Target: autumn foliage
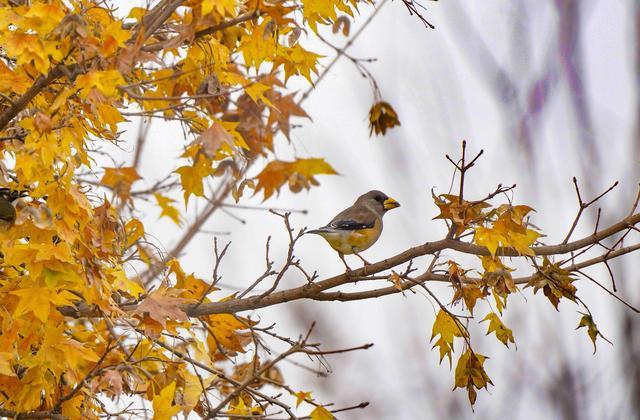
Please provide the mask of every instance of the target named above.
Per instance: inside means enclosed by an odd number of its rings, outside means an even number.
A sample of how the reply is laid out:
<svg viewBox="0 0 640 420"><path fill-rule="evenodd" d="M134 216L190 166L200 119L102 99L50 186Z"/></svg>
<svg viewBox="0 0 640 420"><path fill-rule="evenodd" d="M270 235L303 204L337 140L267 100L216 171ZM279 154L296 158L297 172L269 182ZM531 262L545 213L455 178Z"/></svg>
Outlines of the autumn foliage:
<svg viewBox="0 0 640 420"><path fill-rule="evenodd" d="M616 245L604 256L580 262L559 257L631 229L640 219L635 213L619 224L594 233L591 239L560 244L554 249L539 242L543 234L530 221L532 207L495 199L514 187L500 187L488 196L466 197L462 181L458 192L433 196L440 218L450 229L447 238L418 246L378 263L323 279L294 256L295 244L303 233L291 225L287 214L280 214L290 241L287 259L279 266L267 256L265 272L244 291L230 295L215 287L227 247L216 243L212 260L213 282L183 271L177 256L206 219L229 198L237 202L250 194L273 200L284 187L296 193L318 185L320 177L337 173L323 158L303 156L290 160L278 160L273 152L276 138L289 139L294 121L308 118L301 104L310 92L292 92L287 85L293 77L316 85L321 79L323 57L307 48L307 40L329 29L349 37L350 23L371 6L368 1L346 0L261 1L253 0L159 0L147 8L114 8L107 2L2 0L0 10L0 192L16 209L0 233L0 416L91 418L113 415L111 402L126 398L135 403L120 415L138 416L144 399L157 419L192 413L209 418L223 415L268 417L276 408L291 418L310 415L313 420L331 419L343 409L315 399L311 391L289 388L279 362L298 352L313 358L367 347L326 351L310 340L311 328L294 341L240 313L293 300L356 300L396 293L437 281L451 283L452 303L432 297L439 306L432 329L432 345L454 370L454 387L466 390L472 405L479 391L493 384L484 367L488 358L474 351L468 322L481 322L491 336L508 346L515 343L514 333L500 320L511 295L529 287L545 296L556 308L564 300L579 302L575 281L580 269L638 249ZM184 131L182 156L167 158L166 170L148 190L140 187L139 159L148 139L141 133L129 163L102 164L102 144L120 145L121 130L139 119L171 121ZM174 249L160 255L149 243L150 233L135 212L142 201L157 206L157 214L181 227L186 234ZM372 83L374 101L369 116L371 134L383 134L401 123L397 114ZM443 248L479 256L475 271L449 260L445 275L432 269ZM379 272L390 278L386 287L346 293L334 290L343 285L363 281ZM514 278L506 256L528 259L533 271L528 277ZM578 327L584 327L594 344L601 334L586 306ZM198 219L189 221L182 209L196 199L209 205ZM265 340L283 341L290 349L280 354L262 355ZM473 165L464 148L460 160L451 161L460 180ZM435 257L427 271L416 276L410 262L427 254ZM278 283L286 271L296 271L301 286L282 290ZM476 315L480 301L491 302L496 310ZM252 291L262 281L268 290L264 294ZM208 188L212 179L219 188ZM457 309L470 315L458 317Z"/></svg>

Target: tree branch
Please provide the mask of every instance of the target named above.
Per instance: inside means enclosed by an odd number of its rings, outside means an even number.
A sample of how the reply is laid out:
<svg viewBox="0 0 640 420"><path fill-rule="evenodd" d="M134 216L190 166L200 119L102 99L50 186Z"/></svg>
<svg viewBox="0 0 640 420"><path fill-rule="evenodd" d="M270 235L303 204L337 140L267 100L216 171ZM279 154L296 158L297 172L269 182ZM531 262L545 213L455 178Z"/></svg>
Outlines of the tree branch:
<svg viewBox="0 0 640 420"><path fill-rule="evenodd" d="M478 256L491 255L485 247L446 238L438 241L425 243L383 260L342 274L294 288L265 295L256 295L245 298L237 298L219 302L185 305L182 309L192 318L211 314L234 313L270 306L290 301L303 299L344 301L349 300L366 299L400 292L401 288L394 286L386 288L354 293L334 292L329 293L324 291L349 283L365 279L369 276L395 267L418 257L435 253L447 249ZM565 244L531 247L537 256L562 255L595 244L604 239L640 223L640 213L637 213L609 227L584 238ZM566 267L570 271L575 271L640 249L640 243L608 252L600 256ZM100 316L90 307L82 302L76 307L63 307L58 310L66 316L80 317L85 316ZM433 274L429 271L414 279L414 284L429 280L450 282L449 276ZM507 256L520 256L514 248L498 248L496 255ZM122 305L122 310L129 311L135 309L136 304ZM513 279L518 284L527 283L531 277Z"/></svg>

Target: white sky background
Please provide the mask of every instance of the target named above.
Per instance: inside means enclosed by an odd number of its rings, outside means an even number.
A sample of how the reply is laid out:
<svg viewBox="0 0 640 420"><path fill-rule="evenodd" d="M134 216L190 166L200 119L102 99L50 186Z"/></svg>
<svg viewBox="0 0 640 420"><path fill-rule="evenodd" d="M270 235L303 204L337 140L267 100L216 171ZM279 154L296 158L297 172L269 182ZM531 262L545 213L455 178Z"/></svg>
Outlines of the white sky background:
<svg viewBox="0 0 640 420"><path fill-rule="evenodd" d="M396 108L403 126L389 131L386 137L368 138L367 113L373 101L369 86L347 59L341 60L304 104L313 121L297 120L303 127L293 130L293 145L280 142L277 148L277 158L325 157L341 175L319 177L320 186L295 195L285 191L264 205L310 210L308 215L294 214L291 219L296 227L321 227L359 195L376 187L399 201L403 206L385 216L383 237L362 255L374 262L418 244L444 237L444 223L431 219L438 213L429 191L448 192L452 170L444 155L458 156L461 139L467 139L469 153L486 150L465 183L470 198L481 198L500 184L517 184L514 202L536 208L532 221L548 234L547 243L558 243L564 238L577 209L571 176L579 177L585 198L594 197L618 179L623 184L602 201L604 226L628 214L638 180L638 158L632 143L636 89L634 81L632 0L584 1L582 28L586 88L600 162L590 162L578 133L566 83L561 77L533 135L534 167L525 157L495 95L489 87L481 54L459 13L463 11L497 61L522 88L544 69L549 50L557 44L557 18L553 1L446 0L435 3L424 1L427 16L437 29L428 30L397 1L388 3L349 51L354 57L376 57L378 61L368 66L380 85L382 96ZM256 312L265 326L277 321L280 333L294 337L305 331L312 320L318 321L315 337L328 349L375 343L370 350L329 358L334 373L325 380L287 363L280 365L293 389L312 391L320 402L333 402L339 407L370 401L369 409L345 413L341 419L445 418L449 417L486 418L562 418L545 396L547 386L557 381L557 366L569 358L571 371L582 372L591 386L581 398L585 406L579 418L624 418L633 411L621 374L621 305L583 280L577 283L580 296L587 302L601 331L614 343L613 347L599 340L595 357L585 330L573 331L580 318L577 306L563 300L559 315L541 294L533 296L530 289L511 297L503 321L514 330L518 350L507 349L492 336L485 337L486 324L473 328L476 350L492 358L484 365L495 386L479 392L475 415L469 410L465 391L452 392L453 374L428 342L436 311L423 295L396 295L363 302L335 303L302 301ZM264 241L272 234L271 256L279 263L286 256L286 233L279 218L263 211L233 211L248 222L243 225L220 211L207 223L205 230L233 232L219 239L233 242L222 266L223 284L244 289L264 270ZM171 170L184 142L180 132L154 120L141 163L142 187ZM301 238L296 253L308 271L318 270L321 279L344 271L336 254L319 236ZM192 241L181 260L185 269L209 280L212 268L212 234L200 234ZM155 221L160 210L151 207L145 215L147 229L169 250L181 232L168 220ZM630 270L616 279L627 284L625 298L639 306L637 275ZM593 231L593 212L579 226L573 238L585 236ZM531 36L513 42L512 27L529 24ZM296 287L305 280L292 271L279 287ZM441 284L430 286L443 301L450 301L452 290ZM608 287L611 281L603 270L589 270ZM373 10L365 6L351 33ZM241 204L260 204L260 199L246 194ZM481 319L489 310L483 303L475 309ZM462 264L476 264L474 259L460 258ZM299 414L305 415L312 409L308 405ZM638 256L624 258L630 265ZM446 258L459 258L457 254L447 253ZM332 50L317 45L330 56ZM292 85L307 88L300 80ZM133 142L123 148L131 151Z"/></svg>

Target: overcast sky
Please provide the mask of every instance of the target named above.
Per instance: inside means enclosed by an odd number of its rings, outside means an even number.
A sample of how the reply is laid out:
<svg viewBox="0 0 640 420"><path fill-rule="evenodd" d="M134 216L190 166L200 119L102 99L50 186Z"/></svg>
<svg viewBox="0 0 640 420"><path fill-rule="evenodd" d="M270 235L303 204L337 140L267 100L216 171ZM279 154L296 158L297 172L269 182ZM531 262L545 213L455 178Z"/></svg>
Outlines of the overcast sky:
<svg viewBox="0 0 640 420"><path fill-rule="evenodd" d="M304 104L313 121L299 119L301 126L293 131L292 145L280 140L276 150L278 158L325 157L341 175L318 177L321 185L299 195L285 191L263 205L309 210L308 215L295 214L292 219L295 227L320 227L361 194L375 187L398 200L403 206L385 216L383 237L362 255L373 262L418 244L444 237L444 224L431 219L438 214L429 190L444 194L450 187L452 170L444 155L458 155L462 138L468 140L469 152L486 151L466 182L470 198L480 198L501 184L518 184L513 202L536 208L532 221L548 235L543 241L556 244L564 238L577 209L571 177L577 176L587 196L594 196L619 179L622 185L602 202L604 224L628 214L638 181L638 157L632 145L636 102L632 0L581 1L580 46L589 131L580 127L558 49L558 15L554 1L448 0L428 3L425 14L437 28L429 31L398 2L388 2L350 51L353 56L378 58L367 67L379 82L382 96L397 109L402 125L380 138L368 138L367 114L373 98L368 84L347 59L336 65ZM617 414L631 413L632 407L617 376L623 368L619 363L620 309L615 300L580 280L578 292L589 305L600 328L615 346L600 341L595 357L585 330L574 331L580 317L577 306L563 301L558 314L542 295L533 296L530 289L510 298L504 321L514 332L518 350L504 348L494 337L484 337L486 326L475 328L477 351L492 357L485 365L495 386L479 393L474 417L461 390L453 393L453 374L446 363L439 367L438 356L428 342L435 313L433 304L423 295L391 296L364 302L337 303L300 302L259 312L263 324L278 323L281 332L295 337L317 319L317 337L328 348L347 347L372 342L376 345L367 351L330 358L333 375L322 380L288 363L281 365L294 389L313 390L320 401L343 406L370 400L370 409L340 416L349 419L443 418L451 414L449 408L461 402L459 416L491 419L503 414L515 418L562 418L546 401L545 388L557 380L556 366L567 357L573 361L570 369L585 372L593 388L587 391L588 407L581 418L616 418L606 407L624 407ZM272 254L280 262L286 252L286 234L279 219L266 212L237 210L233 214L247 221L244 225L220 211L207 225L206 230L234 232L220 239L233 241L222 268L224 285L244 288L263 271L264 240L273 235ZM181 132L154 121L140 171L148 184L164 173L183 145ZM343 271L339 258L320 237L312 236L302 238L296 251L309 271L317 270L322 279ZM547 71L552 88L542 112L535 117L526 153L516 123L529 102L528 88ZM191 243L181 261L185 270L209 279L212 267L212 234L201 234ZM147 229L169 248L180 233L168 220L156 221L158 210L147 211ZM636 284L626 288L626 299L640 305L636 275L619 278L619 282ZM592 214L576 230L576 239L593 231ZM450 300L452 290L442 285L432 287L444 301ZM282 288L300 285L303 279L293 274L283 280ZM363 7L352 33L373 8ZM589 271L605 283L610 281L602 270ZM244 204L260 204L260 199L246 196ZM476 260L463 257L460 262L478 267ZM514 91L505 90L501 74L506 77ZM589 153L588 139L594 139L597 148ZM292 86L305 87L304 81L293 81ZM484 317L487 306L475 310ZM317 44L329 57L332 51ZM460 258L452 252L445 258Z"/></svg>

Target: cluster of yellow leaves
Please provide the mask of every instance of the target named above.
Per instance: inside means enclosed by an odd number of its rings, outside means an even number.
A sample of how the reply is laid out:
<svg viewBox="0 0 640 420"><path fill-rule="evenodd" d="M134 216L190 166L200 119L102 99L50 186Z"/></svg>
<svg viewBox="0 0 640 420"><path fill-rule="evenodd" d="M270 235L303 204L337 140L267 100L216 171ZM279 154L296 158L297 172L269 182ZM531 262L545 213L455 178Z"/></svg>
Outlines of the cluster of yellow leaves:
<svg viewBox="0 0 640 420"><path fill-rule="evenodd" d="M232 416L259 416L264 414L264 410L258 405L251 405L251 401L248 403L245 402L245 398L237 397L229 404L229 410L227 410L225 414Z"/></svg>
<svg viewBox="0 0 640 420"><path fill-rule="evenodd" d="M505 204L493 209L490 204L483 201L472 202L465 200L461 200L458 196L450 194L442 194L438 196L432 196L441 213L433 219L442 219L449 220L456 228L455 232L456 238L468 230L474 230L474 242L479 245L484 246L488 249L492 256L495 256L499 246L506 247L513 247L522 255L534 256L531 246L541 235L535 230L530 228L525 218L533 210L530 206Z"/></svg>
<svg viewBox="0 0 640 420"><path fill-rule="evenodd" d="M525 218L533 209L530 206L520 205L513 206L504 204L491 211L487 216L491 221L488 226L479 226L475 228L474 242L479 245L485 246L493 256L496 254L498 246L507 247L512 247L518 251L521 255L536 256L530 247L540 237L540 233L528 227Z"/></svg>
<svg viewBox="0 0 640 420"><path fill-rule="evenodd" d="M131 187L144 178L135 166L106 166L96 191L84 175L98 171L94 152L105 141L115 143L131 109L150 115L181 121L194 140L185 145L184 164L175 169L184 197L203 196L206 178L229 172L237 183L233 194L239 199L243 186L253 186L241 169L260 155L270 161L254 181L267 198L286 184L295 192L317 184L316 175L336 172L322 159L299 159L293 162L273 161L273 139L279 133L290 136L290 118L308 116L286 89L287 78L299 75L310 81L317 70L319 55L304 48L299 39L305 24L315 32L319 25L332 25L356 11L356 0L302 1L300 7L275 2L196 0L186 2L168 17L159 36L137 26L149 11L135 6L124 20L104 3L92 1L37 0L5 2L0 6L0 76L0 116L38 81L47 81L0 133L17 140L0 142L1 163L0 186L28 193L20 202L15 225L0 234L0 406L18 413L52 409L61 396L80 389L60 406L63 415L74 418L99 416L103 409L91 396L102 393L117 398L123 393L144 393L159 418L201 409L202 379L193 375L185 363L175 363L160 346L164 333L190 334L185 351L209 366L247 351L251 321L224 313L201 318L208 333L204 339L189 331L191 321L182 310L185 303L210 301L208 283L184 272L176 261L169 261L164 285L148 293L141 278L131 274L127 263L134 254L155 271L157 266L143 246L147 233L142 222L124 211L137 201ZM113 321L124 320L146 336L133 346L110 346ZM64 316L58 309L84 303L105 318L79 321ZM182 216L165 191L152 194L163 216L180 225ZM256 16L211 32L207 30L251 10ZM325 408L317 407L312 418L332 418ZM124 313L122 303L138 305L134 311ZM106 188L114 193L109 201L103 192ZM98 362L109 369L95 369Z"/></svg>
<svg viewBox="0 0 640 420"><path fill-rule="evenodd" d="M461 200L457 195L443 194L433 198L441 213L434 218L448 220L454 230L455 237L459 237L468 232L473 232L473 243L487 248L490 255L480 256L482 265L481 278L475 278L467 273L477 271L464 269L454 261L448 261L448 276L454 293L451 304L462 303L472 316L478 300L487 300L489 295L493 295L499 315L492 310L480 322L488 321L487 335L493 333L500 342L509 348L509 343L515 343L513 332L503 322L501 318L509 294L519 291L510 272L514 271L503 262L504 257L497 251L499 247L512 248L522 255L535 256L531 247L541 234L529 227L526 217L533 209L527 206L502 205L494 208L485 201L473 201ZM475 353L471 347L471 340L467 330L456 316L444 310L440 310L433 325L432 340L439 334L439 338L434 347L439 347L440 361L447 355L451 361L454 337L464 338L466 349L459 358L455 372L455 388L467 388L469 400L473 406L477 397L477 391L492 383L484 369L485 356ZM554 290L539 279L536 283L541 288L546 287L550 294Z"/></svg>
<svg viewBox="0 0 640 420"><path fill-rule="evenodd" d="M309 26L314 32L318 32L318 24L330 24L338 20L338 12L343 12L350 16L353 16L354 12L357 11L357 0L350 0L346 1L336 0L303 0L303 14Z"/></svg>

